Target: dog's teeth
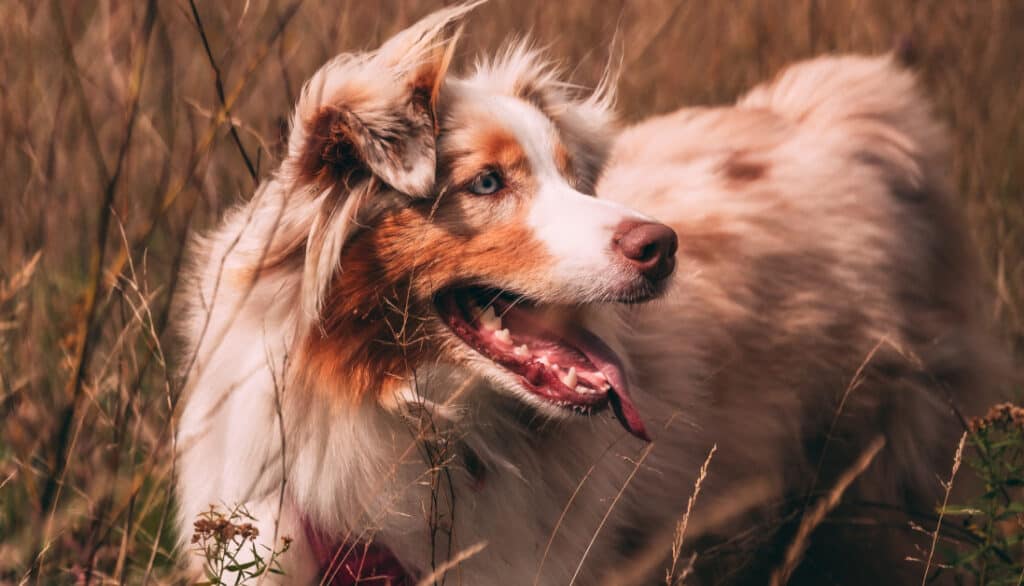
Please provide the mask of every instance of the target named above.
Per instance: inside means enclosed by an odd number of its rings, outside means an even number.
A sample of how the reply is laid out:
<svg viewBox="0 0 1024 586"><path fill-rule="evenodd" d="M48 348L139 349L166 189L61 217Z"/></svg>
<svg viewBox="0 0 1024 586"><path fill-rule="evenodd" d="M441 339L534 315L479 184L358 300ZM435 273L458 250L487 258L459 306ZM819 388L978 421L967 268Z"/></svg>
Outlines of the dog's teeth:
<svg viewBox="0 0 1024 586"><path fill-rule="evenodd" d="M582 385L577 385L575 388L575 392L579 394L587 394L585 395L595 394L597 391L586 387Z"/></svg>
<svg viewBox="0 0 1024 586"><path fill-rule="evenodd" d="M538 362L546 367L550 367L551 365L549 360L546 356L542 356L536 361Z"/></svg>
<svg viewBox="0 0 1024 586"><path fill-rule="evenodd" d="M560 379L567 387L571 388L575 388L578 381L578 379L575 367L570 367L568 373Z"/></svg>
<svg viewBox="0 0 1024 586"><path fill-rule="evenodd" d="M512 339L509 331L507 328L498 330L494 333L494 337L498 340L504 343L508 344L512 344Z"/></svg>
<svg viewBox="0 0 1024 586"><path fill-rule="evenodd" d="M501 317L497 315L493 307L494 306L488 306L482 313L479 318L481 325L496 331L502 329L502 322Z"/></svg>
<svg viewBox="0 0 1024 586"><path fill-rule="evenodd" d="M529 347L525 344L514 348L514 355L518 357L526 357L530 355Z"/></svg>

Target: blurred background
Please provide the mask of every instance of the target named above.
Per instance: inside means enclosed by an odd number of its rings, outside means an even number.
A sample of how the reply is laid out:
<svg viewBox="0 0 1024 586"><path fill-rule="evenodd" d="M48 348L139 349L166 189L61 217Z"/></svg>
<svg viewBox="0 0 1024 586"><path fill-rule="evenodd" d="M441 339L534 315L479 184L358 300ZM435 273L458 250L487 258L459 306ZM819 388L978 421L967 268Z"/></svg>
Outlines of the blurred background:
<svg viewBox="0 0 1024 586"><path fill-rule="evenodd" d="M211 225L227 205L251 195L258 179L271 173L278 162L289 108L304 81L323 61L340 52L370 48L443 3L430 1L253 0L221 1L5 0L0 3L0 422L0 583L21 581L31 570L37 583L173 582L171 511L173 411L177 397L169 307L186 233ZM950 170L973 228L993 300L992 319L1020 357L1024 334L1024 0L679 0L535 1L493 0L470 15L456 61L464 67L511 36L530 34L582 85L594 85L610 57L623 59L619 107L627 121L687 106L727 103L792 61L824 53L897 51L920 75L940 117L951 128L954 156Z"/></svg>

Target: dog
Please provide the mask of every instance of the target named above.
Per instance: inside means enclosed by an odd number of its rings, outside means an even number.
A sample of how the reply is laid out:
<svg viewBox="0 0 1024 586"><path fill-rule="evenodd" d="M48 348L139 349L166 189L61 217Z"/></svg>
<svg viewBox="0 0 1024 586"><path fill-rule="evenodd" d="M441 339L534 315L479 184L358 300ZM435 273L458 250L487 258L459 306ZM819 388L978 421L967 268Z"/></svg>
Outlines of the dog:
<svg viewBox="0 0 1024 586"><path fill-rule="evenodd" d="M517 42L461 77L450 71L458 21L473 7L464 4L432 14L371 52L338 56L312 76L298 99L282 164L249 201L230 210L215 229L193 240L177 310L185 391L178 424L178 527L186 545L197 516L212 507L243 508L259 531L254 543L282 583L433 582L539 584L658 583L687 574L691 583L763 583L784 561L803 514L843 481L842 505L871 517L934 509L967 416L989 405L999 369L967 235L947 179L946 138L912 76L889 57L824 57L795 65L729 107L685 109L620 130L613 111L613 75L590 94L566 83L538 50ZM825 524L812 534L791 583L919 580L924 567L903 559L929 537L909 530L904 516L890 527ZM203 559L187 554L193 572L203 572Z"/></svg>

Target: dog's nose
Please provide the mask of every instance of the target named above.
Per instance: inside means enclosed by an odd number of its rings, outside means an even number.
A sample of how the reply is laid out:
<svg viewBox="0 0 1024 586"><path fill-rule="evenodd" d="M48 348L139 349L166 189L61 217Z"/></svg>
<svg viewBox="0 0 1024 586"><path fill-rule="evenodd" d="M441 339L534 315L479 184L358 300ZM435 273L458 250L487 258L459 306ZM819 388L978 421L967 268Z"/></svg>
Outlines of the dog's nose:
<svg viewBox="0 0 1024 586"><path fill-rule="evenodd" d="M626 221L619 225L613 236L613 248L645 277L654 281L662 280L670 275L675 267L675 255L678 244L676 233L669 227L663 224L651 222Z"/></svg>

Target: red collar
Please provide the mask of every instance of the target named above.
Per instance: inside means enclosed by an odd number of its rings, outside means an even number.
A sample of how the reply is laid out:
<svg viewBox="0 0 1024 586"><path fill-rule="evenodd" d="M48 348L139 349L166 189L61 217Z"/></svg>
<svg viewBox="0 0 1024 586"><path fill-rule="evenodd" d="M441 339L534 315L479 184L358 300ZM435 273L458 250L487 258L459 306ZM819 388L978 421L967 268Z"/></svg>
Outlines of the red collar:
<svg viewBox="0 0 1024 586"><path fill-rule="evenodd" d="M394 554L385 546L379 543L329 539L317 530L308 519L303 519L303 527L307 541L317 562L322 585L331 586L412 586L416 583L411 573L405 569Z"/></svg>

